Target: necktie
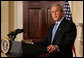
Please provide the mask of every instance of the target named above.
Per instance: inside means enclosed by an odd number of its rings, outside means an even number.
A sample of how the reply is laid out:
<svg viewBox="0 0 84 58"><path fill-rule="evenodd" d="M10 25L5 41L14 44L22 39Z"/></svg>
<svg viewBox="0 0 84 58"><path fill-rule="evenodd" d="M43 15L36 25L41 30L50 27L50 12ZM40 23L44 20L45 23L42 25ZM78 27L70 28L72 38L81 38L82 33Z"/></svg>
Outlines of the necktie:
<svg viewBox="0 0 84 58"><path fill-rule="evenodd" d="M59 23L56 23L52 31L52 36L51 45L53 42L56 31L56 28L58 24Z"/></svg>

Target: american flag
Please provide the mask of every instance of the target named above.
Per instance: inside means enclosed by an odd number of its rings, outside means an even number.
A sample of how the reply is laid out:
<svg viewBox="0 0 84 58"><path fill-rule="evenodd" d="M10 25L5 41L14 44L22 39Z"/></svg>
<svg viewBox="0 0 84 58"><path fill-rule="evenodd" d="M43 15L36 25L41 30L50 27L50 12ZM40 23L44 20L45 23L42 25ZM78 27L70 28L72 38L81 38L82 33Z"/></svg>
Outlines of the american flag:
<svg viewBox="0 0 84 58"><path fill-rule="evenodd" d="M70 9L69 2L67 0L66 3L64 5L65 16L67 20L72 20L71 12Z"/></svg>
<svg viewBox="0 0 84 58"><path fill-rule="evenodd" d="M70 9L69 2L67 0L65 4L64 3L64 7L65 15L66 19L72 21L72 18ZM73 56L74 57L76 57L76 54L74 44L72 48Z"/></svg>

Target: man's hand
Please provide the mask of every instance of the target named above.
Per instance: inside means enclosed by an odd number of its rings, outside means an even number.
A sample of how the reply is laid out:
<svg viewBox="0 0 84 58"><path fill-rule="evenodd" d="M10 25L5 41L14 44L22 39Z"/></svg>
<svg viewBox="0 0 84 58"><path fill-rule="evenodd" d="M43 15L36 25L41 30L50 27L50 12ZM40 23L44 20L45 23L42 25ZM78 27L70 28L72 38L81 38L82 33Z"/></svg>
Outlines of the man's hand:
<svg viewBox="0 0 84 58"><path fill-rule="evenodd" d="M28 44L34 44L34 42L28 42Z"/></svg>
<svg viewBox="0 0 84 58"><path fill-rule="evenodd" d="M53 45L49 45L47 48L47 50L49 53L53 53L56 49L57 51L57 47Z"/></svg>
<svg viewBox="0 0 84 58"><path fill-rule="evenodd" d="M34 44L34 42L27 40L21 40L25 43L30 44Z"/></svg>

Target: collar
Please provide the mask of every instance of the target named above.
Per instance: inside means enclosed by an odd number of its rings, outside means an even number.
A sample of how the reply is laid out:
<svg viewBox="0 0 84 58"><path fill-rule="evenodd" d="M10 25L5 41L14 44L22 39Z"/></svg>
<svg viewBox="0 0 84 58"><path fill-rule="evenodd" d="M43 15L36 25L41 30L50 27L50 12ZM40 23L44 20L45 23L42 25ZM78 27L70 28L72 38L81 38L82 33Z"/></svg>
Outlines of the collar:
<svg viewBox="0 0 84 58"><path fill-rule="evenodd" d="M63 16L60 20L55 22L56 23L60 24L61 22L64 18Z"/></svg>

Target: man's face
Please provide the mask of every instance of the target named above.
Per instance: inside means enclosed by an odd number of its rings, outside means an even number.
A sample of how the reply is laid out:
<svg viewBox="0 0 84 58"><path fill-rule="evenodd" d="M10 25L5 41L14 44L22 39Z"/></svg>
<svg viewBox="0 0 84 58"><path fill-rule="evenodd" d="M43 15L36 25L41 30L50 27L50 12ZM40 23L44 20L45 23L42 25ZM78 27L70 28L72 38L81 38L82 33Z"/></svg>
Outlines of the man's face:
<svg viewBox="0 0 84 58"><path fill-rule="evenodd" d="M52 18L56 21L59 21L63 16L64 12L62 10L61 12L59 6L53 6L51 9Z"/></svg>

